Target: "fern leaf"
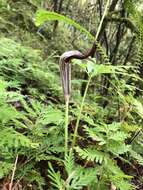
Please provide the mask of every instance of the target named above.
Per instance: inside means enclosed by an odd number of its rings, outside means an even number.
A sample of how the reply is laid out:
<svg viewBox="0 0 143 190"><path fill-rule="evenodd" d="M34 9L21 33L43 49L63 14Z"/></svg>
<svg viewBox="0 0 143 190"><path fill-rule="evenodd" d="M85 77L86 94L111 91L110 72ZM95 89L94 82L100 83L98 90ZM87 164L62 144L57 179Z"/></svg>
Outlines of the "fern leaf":
<svg viewBox="0 0 143 190"><path fill-rule="evenodd" d="M71 189L83 189L84 186L87 186L92 184L94 180L94 183L98 182L97 181L97 176L96 176L97 174L95 169L88 169L90 168L86 169L79 168L76 170L76 174L71 182L71 186L70 184Z"/></svg>
<svg viewBox="0 0 143 190"><path fill-rule="evenodd" d="M75 168L74 161L74 156L72 152L70 151L69 155L66 156L65 165L66 170L69 176L72 172L73 172Z"/></svg>
<svg viewBox="0 0 143 190"><path fill-rule="evenodd" d="M115 161L114 161L110 159L108 159L106 164L104 166L107 173L108 174L111 181L118 189L123 190L127 189L128 190L133 190L134 188L134 186L128 181L133 177L125 174L124 173L118 166Z"/></svg>
<svg viewBox="0 0 143 190"><path fill-rule="evenodd" d="M106 144L106 140L105 139L101 133L97 132L96 128L90 128L86 127L85 130L89 137L98 142L99 142L99 145L103 145Z"/></svg>
<svg viewBox="0 0 143 190"><path fill-rule="evenodd" d="M8 173L9 175L9 173L13 168L13 164L6 162L1 162L0 160L0 179L7 175Z"/></svg>
<svg viewBox="0 0 143 190"><path fill-rule="evenodd" d="M52 180L51 184L55 187L62 190L64 186L64 181L62 179L59 171L57 172L55 172L50 162L49 164L49 170L48 171L49 175L48 175L51 180Z"/></svg>
<svg viewBox="0 0 143 190"><path fill-rule="evenodd" d="M14 148L27 147L36 148L40 145L37 143L30 142L32 141L27 137L23 135L22 134L17 132L11 128L6 128L0 131L0 137L1 141L0 142L0 146L5 147L5 146L9 148L11 148L16 147Z"/></svg>
<svg viewBox="0 0 143 190"><path fill-rule="evenodd" d="M120 140L120 142L125 140L129 135L122 131L118 131L120 132L117 132L113 134L112 133L110 137L109 138L109 139L119 142Z"/></svg>
<svg viewBox="0 0 143 190"><path fill-rule="evenodd" d="M117 179L113 179L112 177L112 180L116 187L120 190L135 190L135 186L126 180L125 180L121 179L123 180L119 179L121 180Z"/></svg>
<svg viewBox="0 0 143 190"><path fill-rule="evenodd" d="M111 142L113 143L108 143L107 145L107 149L114 154L121 155L119 154L123 154L129 151L130 151L130 147L132 146L128 145L124 144L126 143L120 142L121 143L117 142Z"/></svg>
<svg viewBox="0 0 143 190"><path fill-rule="evenodd" d="M103 161L106 162L108 157L108 154L105 153L97 150L88 148L89 149L81 149L80 147L76 147L75 149L76 151L82 159L85 159L89 161L94 161L101 164Z"/></svg>
<svg viewBox="0 0 143 190"><path fill-rule="evenodd" d="M133 150L129 150L131 151L129 152L132 158L134 158L139 164L143 166L143 157L139 154Z"/></svg>
<svg viewBox="0 0 143 190"><path fill-rule="evenodd" d="M124 173L119 167L116 162L117 161L111 160L113 159L109 159L108 158L107 163L104 164L104 167L107 172L108 173L113 175L114 176L119 177L117 178L131 179L131 176L124 174Z"/></svg>
<svg viewBox="0 0 143 190"><path fill-rule="evenodd" d="M9 106L5 104L6 105L1 106L0 109L0 120L2 123L6 123L11 120L18 118L20 115L12 106Z"/></svg>
<svg viewBox="0 0 143 190"><path fill-rule="evenodd" d="M53 12L43 10L39 10L36 15L36 22L35 22L38 27L40 25L47 21L54 21L56 20L64 22L64 23L72 25L77 29L86 34L89 38L94 39L94 38L91 34L90 32L89 32L84 28L77 23L73 20L63 15Z"/></svg>

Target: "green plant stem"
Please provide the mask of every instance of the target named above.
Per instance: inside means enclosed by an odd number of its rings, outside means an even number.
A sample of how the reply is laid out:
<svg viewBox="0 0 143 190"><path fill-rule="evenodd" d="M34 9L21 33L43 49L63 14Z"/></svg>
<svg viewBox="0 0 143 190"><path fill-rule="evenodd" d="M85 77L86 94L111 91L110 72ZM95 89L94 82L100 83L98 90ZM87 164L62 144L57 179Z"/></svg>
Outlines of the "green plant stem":
<svg viewBox="0 0 143 190"><path fill-rule="evenodd" d="M65 105L66 106L65 111L65 158L67 156L68 150L68 125L69 121L68 117L69 107L69 96L66 96Z"/></svg>
<svg viewBox="0 0 143 190"><path fill-rule="evenodd" d="M75 129L72 143L72 147L71 151L73 151L74 146L75 146L77 134L78 129L79 125L79 123L81 116L82 111L84 104L85 99L87 94L87 92L92 76L93 75L90 75L87 83L83 98L82 99L81 105L80 107L78 116ZM110 0L107 0L107 1L104 12L99 25L95 38L96 41L98 37L103 23L105 17L107 13L109 4L110 4Z"/></svg>
<svg viewBox="0 0 143 190"><path fill-rule="evenodd" d="M81 116L81 114L83 109L84 103L87 93L89 85L91 81L92 75L90 75L90 76L87 83L83 98L82 99L81 105L79 111L77 120L74 133L72 144L72 151L74 147L76 142L77 133L78 129Z"/></svg>
<svg viewBox="0 0 143 190"><path fill-rule="evenodd" d="M103 14L99 25L98 28L95 38L96 41L98 37L103 23L105 17L107 13L109 4L110 4L110 0L107 0L107 1L104 12Z"/></svg>

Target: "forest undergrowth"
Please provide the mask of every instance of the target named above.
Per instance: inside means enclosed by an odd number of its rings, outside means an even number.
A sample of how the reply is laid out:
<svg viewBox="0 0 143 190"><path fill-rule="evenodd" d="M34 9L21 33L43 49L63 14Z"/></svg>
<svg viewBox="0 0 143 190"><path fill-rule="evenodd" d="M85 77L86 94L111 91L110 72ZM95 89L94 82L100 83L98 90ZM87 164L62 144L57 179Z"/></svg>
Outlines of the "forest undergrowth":
<svg viewBox="0 0 143 190"><path fill-rule="evenodd" d="M69 4L69 1L60 1L56 5L56 1L12 0L1 0L0 3L0 153L0 189L5 190L75 190L79 189L84 190L131 190L135 189L139 190L143 190L143 135L142 129L143 117L143 94L142 90L143 82L142 78L143 68L143 29L142 14L138 8L137 2L132 0L120 1L101 1L93 3L90 1L80 1L79 5L76 0ZM66 106L61 82L63 77L60 72L59 61L60 57L63 53L73 49L84 52L91 47L96 38L96 51L94 57L90 57L84 60L73 59L71 63L72 67L71 75L73 79L65 82L66 85L71 83L71 89L69 101ZM100 11L95 14L95 8ZM99 13L98 20L94 20ZM107 24L108 20L112 23ZM66 65L62 68L65 69Z"/></svg>

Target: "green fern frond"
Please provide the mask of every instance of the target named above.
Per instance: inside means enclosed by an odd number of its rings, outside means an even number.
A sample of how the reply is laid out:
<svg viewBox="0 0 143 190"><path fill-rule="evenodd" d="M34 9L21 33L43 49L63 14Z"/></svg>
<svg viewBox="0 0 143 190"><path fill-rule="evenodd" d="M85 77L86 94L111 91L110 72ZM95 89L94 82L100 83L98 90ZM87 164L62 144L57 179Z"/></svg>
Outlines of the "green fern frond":
<svg viewBox="0 0 143 190"><path fill-rule="evenodd" d="M9 174L9 173L13 168L13 164L6 162L4 162L0 161L0 179L1 179L5 176Z"/></svg>
<svg viewBox="0 0 143 190"><path fill-rule="evenodd" d="M99 144L99 145L103 145L107 143L107 141L106 140L102 134L103 133L99 133L97 128L93 128L85 127L84 129L87 135L93 140L100 143Z"/></svg>
<svg viewBox="0 0 143 190"><path fill-rule="evenodd" d="M40 173L33 169L32 169L30 170L28 171L30 172L26 172L28 173L24 176L25 178L26 179L27 179L29 183L37 182L36 183L38 184L38 188L39 190L43 190L43 186L45 185L45 180L44 179L40 174Z"/></svg>
<svg viewBox="0 0 143 190"><path fill-rule="evenodd" d="M43 10L39 10L36 15L36 22L35 22L38 27L40 25L47 21L54 21L56 20L61 21L67 24L72 25L79 30L87 35L89 38L94 39L94 38L87 30L71 19L63 15L53 12Z"/></svg>
<svg viewBox="0 0 143 190"><path fill-rule="evenodd" d="M74 156L72 152L70 151L69 155L66 156L65 163L65 168L69 176L74 170L75 168L74 160Z"/></svg>
<svg viewBox="0 0 143 190"><path fill-rule="evenodd" d="M13 120L19 118L21 114L16 111L15 108L14 108L11 106L9 106L5 104L6 105L1 106L0 109L0 122L5 123L6 123L11 120Z"/></svg>
<svg viewBox="0 0 143 190"><path fill-rule="evenodd" d="M139 164L143 166L143 156L142 156L138 153L133 150L129 150L131 151L129 153L132 158L136 160Z"/></svg>
<svg viewBox="0 0 143 190"><path fill-rule="evenodd" d="M109 176L109 178L114 185L115 185L117 189L122 190L126 189L131 190L135 189L134 188L134 187L130 182L130 181L132 178L132 176L126 175L118 166L116 162L117 161L114 161L110 159L108 159L107 162L108 163L104 165L104 168Z"/></svg>
<svg viewBox="0 0 143 190"><path fill-rule="evenodd" d="M135 190L136 189L134 185L129 182L129 181L121 179L114 177L110 178L112 179L112 181L116 187L120 190L126 190L124 189L129 190Z"/></svg>
<svg viewBox="0 0 143 190"><path fill-rule="evenodd" d="M100 163L104 162L107 162L108 154L105 153L97 150L88 148L89 149L81 149L80 147L76 147L75 149L76 151L82 159L84 159L88 161L96 161L94 162L102 164Z"/></svg>
<svg viewBox="0 0 143 190"><path fill-rule="evenodd" d="M82 189L83 187L91 185L93 182L96 183L97 183L97 174L96 169L92 168L94 169L84 169L79 167L79 168L76 169L76 172L74 176L72 181L71 182L70 188L75 190L78 189Z"/></svg>
<svg viewBox="0 0 143 190"><path fill-rule="evenodd" d="M119 178L127 179L131 179L132 177L128 175L127 175L121 170L119 166L118 166L116 161L111 159L109 159L108 158L107 163L104 164L104 167L108 174L111 175L115 176Z"/></svg>
<svg viewBox="0 0 143 190"><path fill-rule="evenodd" d="M51 180L52 180L51 184L55 187L61 190L64 188L64 183L63 179L62 179L59 171L57 172L55 172L50 162L49 163L49 170L48 171L49 175L48 175Z"/></svg>
<svg viewBox="0 0 143 190"><path fill-rule="evenodd" d="M122 131L119 131L113 134L112 133L110 137L109 138L109 139L119 142L121 142L128 138L130 136L128 134Z"/></svg>
<svg viewBox="0 0 143 190"><path fill-rule="evenodd" d="M0 143L0 147L16 148L25 147L37 148L40 145L37 143L33 143L29 138L25 136L20 133L16 132L14 129L10 128L6 128L0 131L0 139L1 139Z"/></svg>
<svg viewBox="0 0 143 190"><path fill-rule="evenodd" d="M112 152L114 154L118 155L126 153L130 151L131 146L129 145L124 144L126 143L120 142L114 142L110 143L110 141L107 145L107 147L108 151Z"/></svg>

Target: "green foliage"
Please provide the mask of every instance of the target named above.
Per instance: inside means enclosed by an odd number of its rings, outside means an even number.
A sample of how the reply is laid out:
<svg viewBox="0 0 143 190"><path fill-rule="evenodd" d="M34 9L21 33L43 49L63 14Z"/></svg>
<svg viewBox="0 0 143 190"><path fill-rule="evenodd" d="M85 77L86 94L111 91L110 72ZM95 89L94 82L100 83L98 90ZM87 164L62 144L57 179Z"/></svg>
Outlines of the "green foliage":
<svg viewBox="0 0 143 190"><path fill-rule="evenodd" d="M63 189L63 185L64 187L63 183L63 179L62 181L61 176L59 172L59 171L56 173L53 168L51 164L49 162L49 168L51 169L48 170L49 174L50 179L51 178L53 186L57 187L57 189Z"/></svg>
<svg viewBox="0 0 143 190"><path fill-rule="evenodd" d="M107 170L107 175L109 175L109 177L112 182L118 189L123 190L125 188L129 190L136 188L130 183L129 184L129 179L133 178L132 177L125 174L124 173L116 164L116 162L111 161L113 160L108 160L107 164L103 167L105 167L105 170Z"/></svg>
<svg viewBox="0 0 143 190"><path fill-rule="evenodd" d="M75 175L74 173L73 179L70 186L70 189L81 189L85 186L89 186L93 183L96 183L97 182L96 173L95 169L87 169L77 168L79 169L75 170ZM71 177L70 175L69 178Z"/></svg>
<svg viewBox="0 0 143 190"><path fill-rule="evenodd" d="M81 68L82 69L88 73L88 75L92 75L92 77L93 77L103 74L112 74L116 75L114 74L128 75L128 70L132 68L132 69L135 67L129 66L118 66L108 65L104 65L98 64L95 58L91 58L93 59L88 60L84 63L80 60L75 60L73 61L75 65L79 65Z"/></svg>
<svg viewBox="0 0 143 190"><path fill-rule="evenodd" d="M9 174L9 173L13 168L13 156L18 154L21 157L26 155L26 160L37 160L38 162L42 160L52 160L50 159L58 160L58 158L51 155L52 152L57 153L61 153L63 150L62 146L63 142L62 131L63 116L63 112L57 107L53 106L52 102L49 101L49 105L44 104L45 99L45 95L43 93L47 91L49 85L49 93L58 94L58 83L51 81L55 80L56 72L54 74L48 70L51 68L46 66L48 72L45 72L45 62L41 65L42 60L39 56L38 52L30 48L26 48L11 40L5 38L1 38L1 52L0 56L1 58L0 62L1 62L0 70L1 74L0 85L0 102L1 106L0 111L0 127L1 129L0 134L1 140L0 145L1 155L5 162L2 162L2 166L0 170L1 174L1 178ZM44 182L39 172L34 169L34 161L32 167L33 170L31 171L31 163L28 163L26 168L22 165L17 168L17 177L20 178L24 176L25 181L29 180L29 183L36 183L41 190ZM25 86L25 91L27 92L28 100L22 91L22 86ZM39 83L38 89L33 85L34 81ZM31 86L26 83L32 80ZM34 88L31 92L30 88ZM37 90L36 94L35 94L34 90ZM24 169L21 171L21 166ZM20 170L20 176L19 174L18 174ZM38 62L41 64L40 66Z"/></svg>
<svg viewBox="0 0 143 190"><path fill-rule="evenodd" d="M85 169L76 165L74 161L74 157L72 153L70 152L71 153L67 156L64 165L65 163L65 168L68 175L66 180L65 181L61 178L61 174L58 172L60 171L56 172L54 171L52 166L50 163L49 166L50 170L48 170L49 172L49 176L52 180L52 184L59 189L64 189L62 188L71 189L81 189L85 186L90 185L93 183L97 182L97 177L96 179L97 171L96 173L95 169Z"/></svg>
<svg viewBox="0 0 143 190"><path fill-rule="evenodd" d="M5 176L9 174L9 173L12 169L13 168L13 164L6 162L4 162L0 161L0 179L1 179Z"/></svg>
<svg viewBox="0 0 143 190"><path fill-rule="evenodd" d="M125 144L125 140L129 137L129 134L125 132L121 126L121 123L113 123L109 125L104 124L100 125L95 124L97 126L93 128L85 126L85 130L89 137L97 144L93 146L93 145L87 148L82 149L79 147L74 148L81 158L87 161L91 161L100 164L102 164L104 168L104 175L100 173L104 178L105 176L106 180L111 180L115 186L122 190L126 185L128 190L129 189L134 189L134 187L127 180L131 177L126 175L125 175L123 171L118 167L116 162L112 161L112 155L113 155L118 158L122 155L128 152L132 153L131 146Z"/></svg>
<svg viewBox="0 0 143 190"><path fill-rule="evenodd" d="M5 129L1 130L0 134L0 138L3 140L1 140L0 145L0 147L4 148L5 147L9 148L7 149L12 148L19 148L20 150L20 147L26 147L24 148L28 147L27 148L29 147L34 148L38 146L38 143L33 143L29 140L31 139L29 139L23 135L19 133L18 133L12 129L8 128L10 129ZM4 134L4 138L2 139L2 138Z"/></svg>
<svg viewBox="0 0 143 190"><path fill-rule="evenodd" d="M129 134L128 134L121 129L121 124L119 123L113 123L109 125L104 124L102 125L96 126L96 128L85 128L85 130L89 136L90 137L94 140L97 141L100 146L103 146L103 150L105 145L105 150L108 151L108 150L114 154L122 154L128 151L129 150L129 146L124 143L127 138L128 138Z"/></svg>
<svg viewBox="0 0 143 190"><path fill-rule="evenodd" d="M76 149L76 151L82 159L86 159L88 161L94 161L101 164L103 161L106 162L107 162L106 158L108 158L107 155L100 151L95 150L91 149L83 149L83 150L78 147L76 147L75 151Z"/></svg>
<svg viewBox="0 0 143 190"><path fill-rule="evenodd" d="M29 88L34 90L34 84L36 83L38 87L38 90L45 91L45 93L47 92L47 88L53 92L58 93L60 92L59 84L59 80L55 73L52 73L49 68L44 61L42 64L42 60L39 55L39 52L30 48L26 48L15 42L9 39L3 38L0 41L0 51L1 49L0 57L5 59L1 59L0 64L1 64L0 69L1 76L5 77L6 80L13 82L13 84L16 83L19 85L27 85L27 83L33 83ZM41 63L39 64L36 63Z"/></svg>
<svg viewBox="0 0 143 190"><path fill-rule="evenodd" d="M139 163L137 164L143 165L143 157L139 154L133 150L131 150L130 153L131 157L137 161Z"/></svg>
<svg viewBox="0 0 143 190"><path fill-rule="evenodd" d="M94 40L95 40L94 36L87 30L79 24L72 19L69 18L65 16L54 12L42 10L38 10L36 16L35 20L35 24L38 26L40 26L46 22L49 21L61 21L65 23L66 24L73 26L82 33L86 35L89 39ZM104 62L109 64L110 61L109 60L106 54L103 49L97 41L95 41L96 44L96 48L103 59ZM109 73L111 72L111 69L110 72L109 71L109 69L107 73ZM105 70L104 71L105 73Z"/></svg>
<svg viewBox="0 0 143 190"><path fill-rule="evenodd" d="M94 39L94 38L87 30L77 23L71 19L67 17L66 17L63 15L53 12L43 10L39 10L37 13L36 18L36 24L37 26L41 25L47 21L54 21L56 20L61 21L67 24L74 26L74 27L82 32L88 36L89 38Z"/></svg>
<svg viewBox="0 0 143 190"><path fill-rule="evenodd" d="M134 184L142 180L138 178L142 170L143 162L142 121L143 123L142 92L142 57L143 43L142 14L135 5L136 1L127 0L124 5L120 2L114 11L106 17L114 15L119 16L124 8L122 17L119 21L130 20L137 30L131 32L125 28L126 23L105 24L104 34L96 45L96 58L90 58L84 61L74 60L74 65L72 71L73 85L69 108L68 143L68 153L64 159L64 112L63 97L60 84L58 60L60 54L66 50L75 49L82 49L89 46L89 42L88 38L92 40L100 21L101 13L94 10L100 10L93 3L93 1L81 1L80 7L76 6L78 1L64 1L61 10L57 9L58 14L50 10L55 6L52 1L27 0L15 1L2 1L0 3L0 32L1 36L0 41L0 137L0 177L2 184L10 182L14 168L15 158L19 155L13 182L14 185L19 183L22 189L50 189L73 190L86 188L92 190L108 190L115 186L117 190L130 190L135 189ZM82 76L86 73L91 77L81 115L74 150L70 149L72 143L73 133L82 100L79 90L88 81ZM133 38L135 40L132 47L127 46L129 41ZM36 12L36 24L39 28L34 25L34 16ZM60 22L57 26L57 30L53 30L58 20ZM122 39L121 30L122 26L124 35ZM101 10L105 8L104 0ZM42 7L49 10L40 10ZM121 39L117 39L119 34ZM130 48L132 51L128 52ZM105 52L110 56L108 57Z"/></svg>

